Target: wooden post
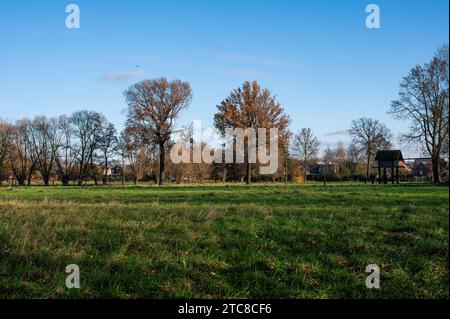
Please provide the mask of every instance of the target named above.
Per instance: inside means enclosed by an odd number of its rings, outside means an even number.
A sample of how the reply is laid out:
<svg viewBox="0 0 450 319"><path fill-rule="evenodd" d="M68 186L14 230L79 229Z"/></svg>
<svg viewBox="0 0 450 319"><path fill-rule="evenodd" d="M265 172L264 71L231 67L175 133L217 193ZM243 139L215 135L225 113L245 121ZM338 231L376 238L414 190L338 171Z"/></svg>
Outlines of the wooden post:
<svg viewBox="0 0 450 319"><path fill-rule="evenodd" d="M392 162L391 167L391 179L393 185L394 183L394 164L395 166L394 162Z"/></svg>
<svg viewBox="0 0 450 319"><path fill-rule="evenodd" d="M384 184L387 184L387 170L385 166L383 169L383 180Z"/></svg>
<svg viewBox="0 0 450 319"><path fill-rule="evenodd" d="M378 162L378 179L380 185L381 183L381 169L380 162Z"/></svg>

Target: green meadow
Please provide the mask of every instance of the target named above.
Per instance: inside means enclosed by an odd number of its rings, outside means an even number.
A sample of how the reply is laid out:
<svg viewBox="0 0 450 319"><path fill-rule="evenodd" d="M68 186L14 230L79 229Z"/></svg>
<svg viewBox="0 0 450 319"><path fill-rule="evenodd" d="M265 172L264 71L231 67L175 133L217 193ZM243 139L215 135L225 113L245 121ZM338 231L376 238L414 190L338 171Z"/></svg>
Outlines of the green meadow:
<svg viewBox="0 0 450 319"><path fill-rule="evenodd" d="M286 186L279 184L233 185L196 185L81 187L0 187L0 298L448 298L449 187L421 184L387 185L369 185L350 183L333 183L326 186L318 183ZM381 272L381 289L367 289L365 267L370 264L378 264ZM67 289L65 267L76 263L80 268L81 289Z"/></svg>

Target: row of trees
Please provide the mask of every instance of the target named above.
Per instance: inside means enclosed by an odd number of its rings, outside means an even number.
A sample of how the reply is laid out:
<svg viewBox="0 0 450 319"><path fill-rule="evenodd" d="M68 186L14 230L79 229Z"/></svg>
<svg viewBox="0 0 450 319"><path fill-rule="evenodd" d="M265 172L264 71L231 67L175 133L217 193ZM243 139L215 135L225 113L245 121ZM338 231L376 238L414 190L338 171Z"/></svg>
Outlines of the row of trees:
<svg viewBox="0 0 450 319"><path fill-rule="evenodd" d="M192 175L201 180L212 178L216 180L245 180L249 184L254 177L265 178L255 174L260 162L251 164L246 153L244 164L174 164L167 160L167 154L174 141L174 123L180 112L189 107L192 99L190 83L160 79L142 81L133 85L124 93L128 108L127 121L124 129L119 135L114 126L100 113L86 110L57 118L37 117L33 120L24 119L13 123L0 122L0 170L4 176L11 172L20 185L30 184L33 174L39 173L45 185L48 185L52 176L57 176L64 186L75 180L79 186L87 179L92 179L97 184L100 175L104 185L112 166L123 176L128 175L136 182L145 176L149 176L162 185L166 179L166 173L179 181ZM434 181L439 181L439 159L448 154L449 73L448 44L438 50L431 62L413 68L408 75L404 77L400 87L399 98L392 102L390 112L396 119L410 119L411 132L402 136L403 140L415 142L423 148L424 153L432 158ZM279 133L279 170L270 178L277 179L284 175L296 175L292 168L301 167L305 176L312 162L317 161L320 142L309 128L301 129L296 135L289 132L289 117L274 96L256 82L247 82L233 91L218 105L214 120L214 127L223 137L226 129L277 128ZM378 149L390 149L392 137L390 130L383 124L371 118L362 118L352 122L349 132L352 137L352 143L347 149L341 144L335 150L327 149L322 159L327 163L337 163L351 176L365 161L365 177L369 179L371 163ZM248 136L243 145L248 146Z"/></svg>
<svg viewBox="0 0 450 319"><path fill-rule="evenodd" d="M102 160L107 171L110 159L115 152L117 143L116 131L113 124L108 122L102 114L90 111L79 111L69 117L65 116L49 119L44 116L37 117L33 120L24 119L13 124L4 122L0 123L0 158L3 175L9 171L13 174L19 185L31 184L32 175L38 171L45 185L49 185L50 177L56 172L62 184L67 186L71 179L76 178L80 186L89 174L93 175L97 184L97 174L92 174L93 163ZM106 184L106 172L102 180Z"/></svg>
<svg viewBox="0 0 450 319"><path fill-rule="evenodd" d="M431 60L425 64L415 66L401 81L398 99L394 100L388 113L398 120L408 120L410 124L410 131L402 135L400 140L404 142L413 143L421 148L424 155L432 159L433 179L436 183L440 181L440 159L448 160L449 150L449 48L446 44L439 48ZM363 154L366 160L366 179L370 176L371 162L378 149L389 149L391 145L392 134L386 126L376 120L363 118L352 122L349 132L353 140L347 154ZM303 162L305 167L309 157L314 156L318 149L318 142L310 130L304 129L295 136L294 145ZM328 149L324 157L326 161L331 153Z"/></svg>
<svg viewBox="0 0 450 319"><path fill-rule="evenodd" d="M310 128L304 128L294 135L292 143L292 154L294 158L300 160L300 164L303 169L305 181L310 166L320 160L327 165L335 167L337 175L340 177L352 178L356 176L364 176L367 180L371 175L371 164L377 151L390 149L392 135L389 129L383 124L376 120L369 118L361 118L353 121L349 132L353 139L351 144L346 149L342 142L338 142L337 147L332 150L328 145L325 150L322 158L318 157L320 146L320 140L315 136ZM362 175L361 168L364 164L365 171Z"/></svg>

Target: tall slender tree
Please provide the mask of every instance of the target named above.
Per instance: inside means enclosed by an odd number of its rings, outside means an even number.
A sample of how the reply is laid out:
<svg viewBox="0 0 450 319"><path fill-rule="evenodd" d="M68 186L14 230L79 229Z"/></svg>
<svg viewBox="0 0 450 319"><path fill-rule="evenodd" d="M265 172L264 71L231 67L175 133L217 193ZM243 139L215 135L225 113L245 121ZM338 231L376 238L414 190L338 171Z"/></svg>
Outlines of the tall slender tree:
<svg viewBox="0 0 450 319"><path fill-rule="evenodd" d="M102 129L100 136L99 148L101 153L101 155L103 162L103 179L102 181L103 185L107 185L107 181L109 166L110 158L113 156L117 149L118 138L117 137L117 131L112 123L107 123Z"/></svg>
<svg viewBox="0 0 450 319"><path fill-rule="evenodd" d="M0 122L0 165L5 160L8 148L10 144L10 139L11 125L8 123L1 121Z"/></svg>
<svg viewBox="0 0 450 319"><path fill-rule="evenodd" d="M57 166L60 179L63 186L68 186L71 179L74 176L76 167L77 159L77 151L74 146L73 139L73 129L71 121L69 117L65 115L61 115L57 120L57 128L54 141L52 145L53 149L55 153L55 159Z"/></svg>
<svg viewBox="0 0 450 319"><path fill-rule="evenodd" d="M301 162L303 167L304 177L305 182L306 180L309 161L313 158L316 157L319 151L320 143L317 137L315 136L310 128L302 128L298 133L294 135L292 145L294 156L298 158Z"/></svg>
<svg viewBox="0 0 450 319"><path fill-rule="evenodd" d="M35 118L28 127L29 131L28 135L29 139L30 151L36 160L36 166L42 177L45 186L49 185L50 178L53 167L54 166L56 150L54 148L56 144L54 140L56 136L56 128L55 122L48 119L44 116L40 116Z"/></svg>
<svg viewBox="0 0 450 319"><path fill-rule="evenodd" d="M125 162L129 170L132 178L135 185L138 183L139 179L143 177L148 161L148 157L140 137L136 131L131 127L127 127L121 132L118 144L118 149L120 149L121 155L123 159L123 174L125 174Z"/></svg>
<svg viewBox="0 0 450 319"><path fill-rule="evenodd" d="M381 149L389 149L391 146L390 142L391 136L390 130L383 124L376 120L369 118L361 118L352 122L352 126L349 132L353 139L353 144L361 151L365 153L367 166L366 169L366 180L368 180L370 176L371 166L371 162L377 151Z"/></svg>
<svg viewBox="0 0 450 319"><path fill-rule="evenodd" d="M28 181L29 186L31 183L32 175L36 167L36 159L31 151L30 138L29 133L30 135L29 125L30 127L30 121L26 119L19 121L12 127L10 137L10 147L8 153L10 165L13 173L19 185L24 185Z"/></svg>

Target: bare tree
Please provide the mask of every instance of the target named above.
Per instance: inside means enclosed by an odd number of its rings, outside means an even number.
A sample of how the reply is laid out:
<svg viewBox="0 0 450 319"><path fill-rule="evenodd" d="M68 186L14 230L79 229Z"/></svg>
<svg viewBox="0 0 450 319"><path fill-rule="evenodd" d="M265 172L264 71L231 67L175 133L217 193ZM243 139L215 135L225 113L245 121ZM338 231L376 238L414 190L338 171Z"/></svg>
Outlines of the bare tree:
<svg viewBox="0 0 450 319"><path fill-rule="evenodd" d="M174 121L182 110L188 107L192 98L191 88L188 82L182 82L178 80L170 81L164 78L142 81L132 86L124 93L129 107L128 118L128 125L133 127L138 130L145 141L156 144L159 149L159 183L161 186L164 182L164 176L166 144L169 142L171 135Z"/></svg>
<svg viewBox="0 0 450 319"><path fill-rule="evenodd" d="M319 151L320 143L316 136L315 136L310 128L302 128L298 133L294 135L292 145L293 150L293 154L296 158L300 160L302 164L304 172L304 180L306 181L308 165L310 160L317 156Z"/></svg>
<svg viewBox="0 0 450 319"><path fill-rule="evenodd" d="M398 100L394 100L391 105L390 114L397 119L408 119L410 122L410 133L404 135L404 140L420 142L424 150L432 158L433 175L435 184L440 181L439 166L439 160L445 147L445 144L449 137L449 49L448 45L443 45L438 51L430 62L426 63L422 66L418 65L411 70L408 75L404 77L400 85L399 96Z"/></svg>
<svg viewBox="0 0 450 319"><path fill-rule="evenodd" d="M13 173L19 185L24 185L27 180L29 186L31 183L31 178L36 165L36 158L33 157L30 151L30 133L29 129L30 121L25 119L19 121L12 127L10 137L10 147L8 153L10 165Z"/></svg>
<svg viewBox="0 0 450 319"><path fill-rule="evenodd" d="M55 121L48 120L46 117L42 116L34 119L28 127L29 131L28 136L29 138L30 152L36 160L37 170L41 173L45 186L48 186L55 159L56 150L55 149L56 144L54 140L56 136L56 129L57 129Z"/></svg>
<svg viewBox="0 0 450 319"><path fill-rule="evenodd" d="M72 176L74 175L77 161L76 151L73 146L73 131L72 124L70 118L65 115L59 117L56 123L57 129L55 133L55 137L52 146L55 153L55 159L58 169L58 173L63 186L67 186Z"/></svg>
<svg viewBox="0 0 450 319"><path fill-rule="evenodd" d="M9 166L7 162L7 157L8 151L10 148L10 143L11 125L8 123L0 120L0 182L5 179L9 177Z"/></svg>
<svg viewBox="0 0 450 319"><path fill-rule="evenodd" d="M335 168L336 169L338 159L337 150L335 149L330 148L330 147L328 144L327 147L324 152L323 158L322 158L326 168L328 167L332 167L334 171Z"/></svg>
<svg viewBox="0 0 450 319"><path fill-rule="evenodd" d="M1 121L0 122L0 165L5 160L10 143L10 141L11 125L5 122Z"/></svg>
<svg viewBox="0 0 450 319"><path fill-rule="evenodd" d="M383 149L390 149L390 144L389 140L391 136L390 130L383 124L376 120L368 118L361 118L352 122L352 126L349 132L353 139L353 144L361 151L365 153L367 166L366 169L366 180L368 180L370 176L370 167L372 159L378 150Z"/></svg>
<svg viewBox="0 0 450 319"><path fill-rule="evenodd" d="M251 82L247 81L241 87L232 91L228 97L217 106L218 111L214 116L215 127L224 135L226 128L240 128L244 130L251 128L255 129L262 128L270 129L271 128L277 128L279 132L279 144L283 146L282 150L288 138L289 133L287 129L289 122L289 117L285 115L284 110L276 99L268 89L262 89L256 81ZM248 160L248 156L246 156L246 166L247 184L251 184L251 164ZM247 146L247 137L245 143Z"/></svg>
<svg viewBox="0 0 450 319"><path fill-rule="evenodd" d="M148 157L144 147L138 134L133 128L127 127L121 132L118 144L118 149L120 149L123 160L123 169L125 172L125 162L127 163L131 173L134 184L137 184L139 180L144 175L148 160Z"/></svg>
<svg viewBox="0 0 450 319"><path fill-rule="evenodd" d="M93 161L95 153L99 145L101 133L103 125L106 121L105 117L101 113L84 110L76 112L69 118L72 125L72 131L75 142L71 147L74 147L78 164L78 185L81 186L88 170L88 168L93 166Z"/></svg>
<svg viewBox="0 0 450 319"><path fill-rule="evenodd" d="M349 173L352 178L356 175L358 170L358 166L360 162L361 153L359 149L352 143L347 147L345 159L344 164L346 168L347 168Z"/></svg>
<svg viewBox="0 0 450 319"><path fill-rule="evenodd" d="M115 151L116 151L118 140L116 135L117 131L112 123L109 123L103 127L101 133L100 141L99 143L99 147L104 164L103 181L103 186L107 184L108 171L109 167L109 159L113 156Z"/></svg>

